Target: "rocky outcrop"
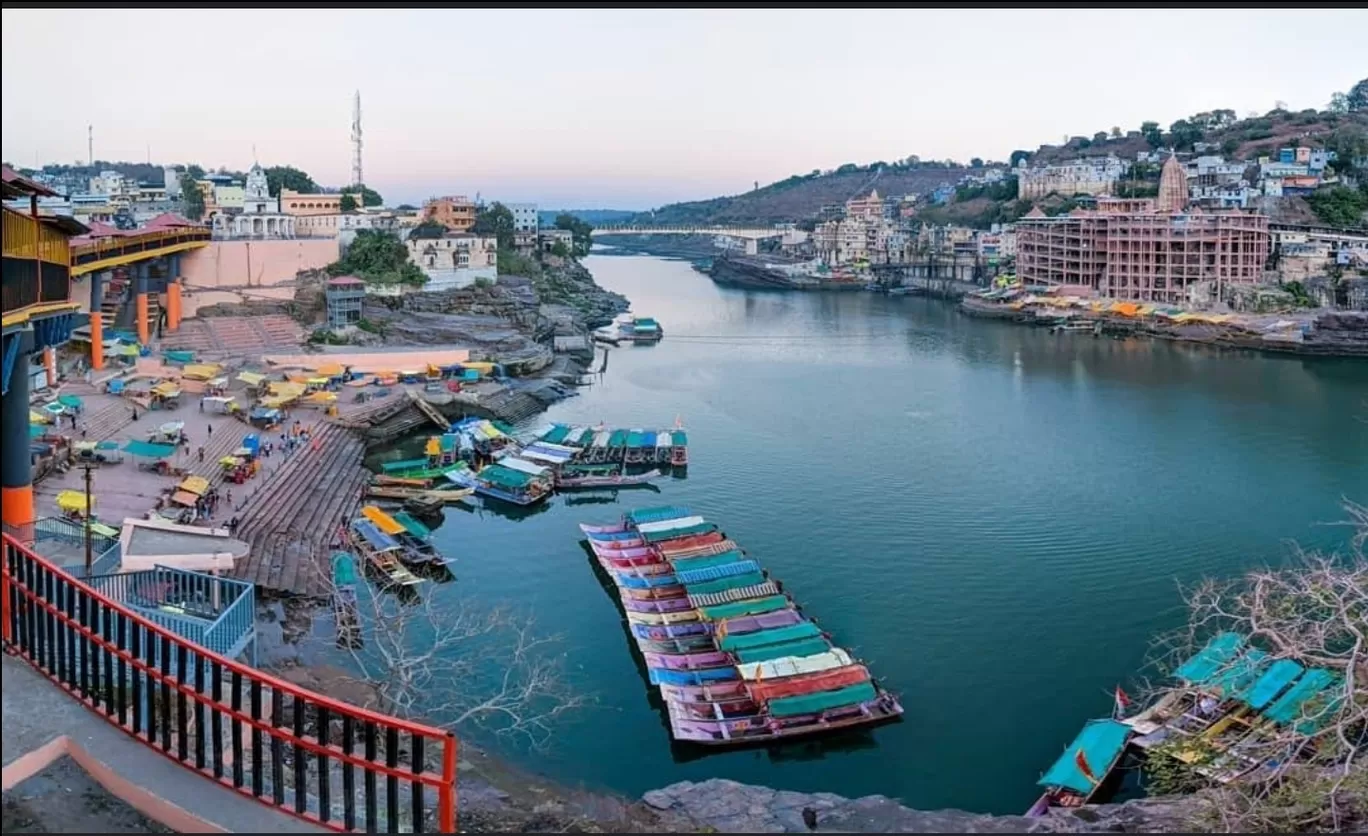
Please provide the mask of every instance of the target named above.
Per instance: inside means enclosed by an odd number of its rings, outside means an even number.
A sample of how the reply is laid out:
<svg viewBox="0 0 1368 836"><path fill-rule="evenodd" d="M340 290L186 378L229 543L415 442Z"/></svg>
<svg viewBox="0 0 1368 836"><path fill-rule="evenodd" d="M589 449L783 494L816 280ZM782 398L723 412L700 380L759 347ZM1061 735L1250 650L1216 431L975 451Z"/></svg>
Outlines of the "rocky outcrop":
<svg viewBox="0 0 1368 836"><path fill-rule="evenodd" d="M1187 829L1189 801L1161 799L1134 801L1119 805L1096 805L1069 811L1055 810L1042 818L980 815L957 810L923 811L909 809L880 794L852 799L828 793L811 794L777 790L717 778L701 782L683 782L646 793L642 801L662 816L698 830L721 832L803 833L810 832L1005 833L1144 832L1179 832Z"/></svg>
<svg viewBox="0 0 1368 836"><path fill-rule="evenodd" d="M573 311L580 316L584 328L593 329L610 324L616 316L628 310L630 305L626 297L603 289L597 285L591 273L577 261L569 260L549 259L540 275L529 280L541 304L547 306L557 307Z"/></svg>

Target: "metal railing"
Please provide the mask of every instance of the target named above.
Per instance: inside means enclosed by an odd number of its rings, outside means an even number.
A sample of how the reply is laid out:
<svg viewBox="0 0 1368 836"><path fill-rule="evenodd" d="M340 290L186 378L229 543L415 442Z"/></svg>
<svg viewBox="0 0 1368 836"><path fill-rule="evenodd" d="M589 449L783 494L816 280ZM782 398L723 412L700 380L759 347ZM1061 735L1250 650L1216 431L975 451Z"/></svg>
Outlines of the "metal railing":
<svg viewBox="0 0 1368 836"><path fill-rule="evenodd" d="M145 232L99 239L90 243L78 244L71 247L71 266L75 267L122 256L161 249L183 243L198 242L209 242L213 235L208 227L187 228L182 227L173 230Z"/></svg>
<svg viewBox="0 0 1368 836"><path fill-rule="evenodd" d="M32 538L36 540L53 540L83 547L85 540L85 526L83 522L75 521L60 517L43 517L33 522ZM118 545L118 540L102 534L91 533L93 554L102 556L113 547Z"/></svg>
<svg viewBox="0 0 1368 836"><path fill-rule="evenodd" d="M216 653L231 656L239 652L238 646L254 630L255 616L254 585L240 581L172 567L156 566L151 569L111 574L94 574L84 580L95 590L136 611L144 617Z"/></svg>
<svg viewBox="0 0 1368 836"><path fill-rule="evenodd" d="M186 640L63 571L6 534L0 577L0 621L5 646L125 733L162 755L226 787L283 812L338 831L456 833L457 741L449 732L368 711L298 687Z"/></svg>

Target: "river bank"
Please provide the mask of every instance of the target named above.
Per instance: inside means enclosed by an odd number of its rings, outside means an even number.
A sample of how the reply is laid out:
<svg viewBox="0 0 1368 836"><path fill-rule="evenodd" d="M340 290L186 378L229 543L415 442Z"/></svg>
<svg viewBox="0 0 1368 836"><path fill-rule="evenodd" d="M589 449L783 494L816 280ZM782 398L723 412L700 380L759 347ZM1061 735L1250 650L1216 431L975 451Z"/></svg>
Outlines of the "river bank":
<svg viewBox="0 0 1368 836"><path fill-rule="evenodd" d="M1142 317L1111 310L1110 306L1099 310L1077 307L1064 310L1056 307L987 300L971 295L960 301L960 311L970 316L1049 328L1064 327L1096 334L1119 337L1141 336L1176 342L1295 355L1337 357L1368 357L1368 312L1321 312L1291 316L1269 315L1230 315L1183 321L1165 317Z"/></svg>

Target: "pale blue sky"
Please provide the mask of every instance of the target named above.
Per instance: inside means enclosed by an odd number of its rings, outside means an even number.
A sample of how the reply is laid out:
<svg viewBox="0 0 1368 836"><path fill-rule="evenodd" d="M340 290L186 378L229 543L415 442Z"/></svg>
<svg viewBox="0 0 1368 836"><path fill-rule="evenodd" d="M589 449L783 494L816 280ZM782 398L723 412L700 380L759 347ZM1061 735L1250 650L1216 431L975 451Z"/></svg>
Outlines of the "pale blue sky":
<svg viewBox="0 0 1368 836"><path fill-rule="evenodd" d="M7 10L3 11L3 157L16 164L86 159L86 125L94 123L97 158L145 160L150 142L152 160L247 168L254 143L262 164L294 164L325 184L342 185L350 174L349 133L353 90L362 93L366 180L395 204L447 192L581 208L638 208L738 192L796 173L916 154L924 158L1006 158L1013 149L1153 119L1163 123L1217 106L1264 113L1280 99L1294 109L1321 105L1368 73L1364 45L1368 12L1348 9L1291 11L813 10L738 11L476 10Z"/></svg>

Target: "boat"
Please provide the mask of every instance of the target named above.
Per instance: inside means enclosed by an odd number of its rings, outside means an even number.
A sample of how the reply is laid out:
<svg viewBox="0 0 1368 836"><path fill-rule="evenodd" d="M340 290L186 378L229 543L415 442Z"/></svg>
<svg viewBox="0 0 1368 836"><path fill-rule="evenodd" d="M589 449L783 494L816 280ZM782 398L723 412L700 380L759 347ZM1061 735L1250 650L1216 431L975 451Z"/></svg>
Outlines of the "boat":
<svg viewBox="0 0 1368 836"><path fill-rule="evenodd" d="M811 619L807 619L775 580L757 562L706 519L683 506L659 506L628 511L616 524L580 526L599 567L611 582L626 618L628 632L642 654L649 684L660 689L674 740L709 746L743 745L897 720L904 711L894 695L880 687L867 667L838 645Z"/></svg>
<svg viewBox="0 0 1368 836"><path fill-rule="evenodd" d="M681 429L676 429L671 434L672 438L671 457L671 464L676 467L684 467L688 465L687 444L687 435L685 431Z"/></svg>
<svg viewBox="0 0 1368 836"><path fill-rule="evenodd" d="M399 545L398 558L409 565L436 566L443 566L450 562L436 550L429 540L432 531L402 511L396 516L392 516L375 505L365 505L360 508L361 517Z"/></svg>
<svg viewBox="0 0 1368 836"><path fill-rule="evenodd" d="M398 586L413 586L423 582L423 579L413 574L398 558L403 548L398 541L383 532L371 521L362 516L352 521L350 528L352 533L351 542L369 566L378 573L387 584Z"/></svg>
<svg viewBox="0 0 1368 836"><path fill-rule="evenodd" d="M1090 801L1120 759L1133 732L1131 726L1114 719L1096 719L1088 721L1074 740L1037 783L1046 790L1025 814L1029 817L1039 817L1045 815L1051 807L1070 808L1082 806Z"/></svg>
<svg viewBox="0 0 1368 836"><path fill-rule="evenodd" d="M567 490L612 487L628 487L648 484L657 479L662 475L659 470L654 469L645 473L633 475L626 475L619 472L598 474L588 473L581 475L568 475L562 474L556 478L556 489Z"/></svg>
<svg viewBox="0 0 1368 836"><path fill-rule="evenodd" d="M660 341L663 337L663 329L655 319L648 317L635 316L630 314L624 314L615 321L615 329L605 329L605 336L609 336L621 341L640 343L652 343Z"/></svg>
<svg viewBox="0 0 1368 836"><path fill-rule="evenodd" d="M473 489L476 494L522 506L528 506L546 499L553 491L553 477L551 469L514 457L510 456L483 468L478 473L465 470L447 474L447 478L459 485Z"/></svg>
<svg viewBox="0 0 1368 836"><path fill-rule="evenodd" d="M370 497L386 499L438 501L442 503L459 502L477 491L470 488L461 488L425 489L398 487L371 486L367 488L366 494Z"/></svg>

